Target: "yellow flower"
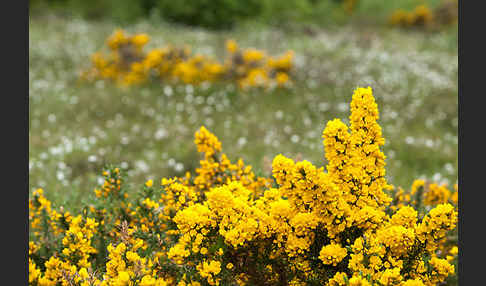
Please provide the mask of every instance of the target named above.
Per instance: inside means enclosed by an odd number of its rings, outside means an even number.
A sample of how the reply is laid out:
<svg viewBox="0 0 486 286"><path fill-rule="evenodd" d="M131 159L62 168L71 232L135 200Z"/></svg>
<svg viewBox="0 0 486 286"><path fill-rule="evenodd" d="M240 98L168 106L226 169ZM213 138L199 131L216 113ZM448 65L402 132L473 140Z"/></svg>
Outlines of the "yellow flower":
<svg viewBox="0 0 486 286"><path fill-rule="evenodd" d="M217 253L219 254L217 255L221 255L220 256L224 254L223 249L221 248L219 248Z"/></svg>
<svg viewBox="0 0 486 286"><path fill-rule="evenodd" d="M288 82L289 81L289 77L286 73L280 72L278 72L276 76L276 80L278 85L281 86Z"/></svg>
<svg viewBox="0 0 486 286"><path fill-rule="evenodd" d="M128 272L124 271L120 271L118 275L118 279L122 282L128 282L130 280L130 276L129 276Z"/></svg>
<svg viewBox="0 0 486 286"><path fill-rule="evenodd" d="M131 41L137 48L141 48L146 44L149 42L150 38L147 34L138 34L133 36L132 35Z"/></svg>
<svg viewBox="0 0 486 286"><path fill-rule="evenodd" d="M80 276L84 279L86 279L90 276L89 275L86 268L81 268L78 272Z"/></svg>
<svg viewBox="0 0 486 286"><path fill-rule="evenodd" d="M207 156L211 156L217 152L221 151L221 142L211 133L203 126L195 133L195 141L194 141L197 146L198 152L204 152Z"/></svg>
<svg viewBox="0 0 486 286"><path fill-rule="evenodd" d="M264 54L263 52L255 49L248 49L243 52L243 58L246 63L258 62L259 61L263 59L265 55Z"/></svg>
<svg viewBox="0 0 486 286"><path fill-rule="evenodd" d="M152 187L153 185L153 180L151 179L149 180L144 184L148 187Z"/></svg>
<svg viewBox="0 0 486 286"><path fill-rule="evenodd" d="M321 249L319 257L323 262L325 264L329 264L335 266L340 262L344 259L343 258L347 255L347 252L345 248L343 248L337 244L332 243L330 244L325 246Z"/></svg>
<svg viewBox="0 0 486 286"><path fill-rule="evenodd" d="M236 42L235 41L230 39L226 41L226 48L230 53L234 53L238 50L238 46Z"/></svg>

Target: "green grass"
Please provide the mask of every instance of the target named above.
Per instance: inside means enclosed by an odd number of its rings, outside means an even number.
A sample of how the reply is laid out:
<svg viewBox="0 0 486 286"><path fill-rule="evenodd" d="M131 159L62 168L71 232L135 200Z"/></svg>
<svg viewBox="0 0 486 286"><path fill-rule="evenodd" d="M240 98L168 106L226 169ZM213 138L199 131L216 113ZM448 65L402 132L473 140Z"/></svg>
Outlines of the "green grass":
<svg viewBox="0 0 486 286"><path fill-rule="evenodd" d="M415 178L447 180L450 184L457 181L457 96L457 26L437 32L406 31L383 26L363 27L350 24L328 29L318 28L310 34L248 23L232 31L217 32L171 25L159 21L145 20L123 28L131 32L146 32L152 37L148 49L170 43L177 45L189 44L195 52L205 53L221 58L225 40L232 37L243 47L253 47L266 50L271 54L278 54L292 48L296 54L295 83L293 88L266 93L258 90L243 92L226 85L217 84L207 87L171 86L157 84L121 89L109 83L83 83L78 81L79 71L89 66L90 54L103 48L105 38L118 26L109 21L88 22L83 20L46 16L29 19L29 106L30 110L29 141L29 190L41 187L56 204L75 209L83 202L91 202L103 165L110 163L128 167L130 182L136 186L151 178L158 182L163 177L182 174L187 170L194 170L200 158L193 143L194 132L203 124L223 142L223 150L233 161L241 157L259 173L268 174L268 166L264 163L279 153L292 157L298 156L319 165L325 164L321 135L327 121L337 118L347 121L352 93L356 86L372 86L379 106L381 127L387 142L383 150L387 156L387 174L392 184L408 188Z"/></svg>

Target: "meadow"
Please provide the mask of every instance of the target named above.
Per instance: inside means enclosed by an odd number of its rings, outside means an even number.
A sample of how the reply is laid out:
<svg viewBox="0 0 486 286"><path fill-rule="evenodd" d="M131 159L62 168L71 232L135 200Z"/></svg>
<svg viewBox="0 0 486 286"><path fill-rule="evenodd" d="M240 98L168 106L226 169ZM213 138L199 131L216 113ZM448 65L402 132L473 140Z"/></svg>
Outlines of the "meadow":
<svg viewBox="0 0 486 286"><path fill-rule="evenodd" d="M420 178L452 184L457 182L458 73L457 52L457 26L437 32L407 30L384 26L378 27L345 25L306 33L304 29L283 30L268 26L246 24L231 31L212 31L200 28L178 26L148 19L122 28L131 33L147 33L151 39L146 48L169 44L189 45L194 52L215 56L223 54L226 39L235 39L241 47L262 49L276 55L292 49L295 53L292 88L269 91L257 89L244 91L227 84L177 85L151 84L121 88L107 82L86 83L79 80L81 71L90 66L90 55L104 47L105 39L119 26L110 20L90 21L49 16L29 19L29 189L44 188L47 197L60 204L74 208L93 199L92 190L101 181L100 170L108 163L126 168L131 182L138 185L149 179L159 180L163 177L183 174L196 166L200 158L193 144L193 133L203 124L219 137L231 159L241 158L259 174L271 174L269 163L274 156L281 153L293 158L305 159L316 164L325 164L320 137L326 122L334 118L347 118L352 91L358 86L371 86L380 108L380 121L386 141L384 152L387 157L387 178L395 186L409 187L414 179Z"/></svg>

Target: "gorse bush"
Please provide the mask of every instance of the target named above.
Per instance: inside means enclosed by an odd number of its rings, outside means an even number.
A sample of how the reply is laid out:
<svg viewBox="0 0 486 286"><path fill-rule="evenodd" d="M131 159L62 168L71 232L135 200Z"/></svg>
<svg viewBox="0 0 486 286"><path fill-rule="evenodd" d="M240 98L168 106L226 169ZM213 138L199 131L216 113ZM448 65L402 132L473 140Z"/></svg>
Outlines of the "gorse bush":
<svg viewBox="0 0 486 286"><path fill-rule="evenodd" d="M256 87L271 88L289 86L291 82L289 74L292 67L293 51L289 51L278 57L270 57L263 51L255 49L240 49L235 41L227 40L226 47L228 57L221 61L212 58L201 54L191 54L190 46L175 47L171 45L161 48L153 49L146 53L142 50L151 38L145 34L126 35L122 30L117 30L107 39L106 43L110 50L108 55L98 52L92 56L92 67L82 73L81 78L87 80L106 79L114 81L122 85L132 85L141 84L151 81L165 81L173 83L198 84L205 82L227 82L234 83L240 88Z"/></svg>
<svg viewBox="0 0 486 286"><path fill-rule="evenodd" d="M184 177L163 178L158 186L149 179L138 193L128 190L123 170L112 166L103 172L104 184L94 190L97 200L93 205L87 205L81 214L72 214L61 208L55 209L40 190L35 191L29 201L30 240L29 245L29 285L313 285L438 285L454 276L458 250L455 229L457 221L457 191L451 192L445 187L416 180L409 192L392 187L385 178L385 156L380 149L385 143L378 120L378 109L370 88L357 88L352 98L349 126L338 119L329 121L322 134L327 166L318 167L305 160L296 162L282 155L277 155L272 162L273 178L259 177L241 159L233 163L223 151L219 139L202 126L195 134L195 145L204 156L194 174L188 171Z"/></svg>
<svg viewBox="0 0 486 286"><path fill-rule="evenodd" d="M391 25L398 25L406 27L419 26L427 26L431 24L433 19L433 15L430 9L425 5L418 5L413 11L409 12L402 9L396 11L391 15L390 20Z"/></svg>
<svg viewBox="0 0 486 286"><path fill-rule="evenodd" d="M390 17L389 22L393 25L404 27L435 27L443 25L449 25L457 22L458 16L458 0L444 0L434 10L430 9L427 5L423 4L416 7L411 11L407 11L403 9L396 10Z"/></svg>

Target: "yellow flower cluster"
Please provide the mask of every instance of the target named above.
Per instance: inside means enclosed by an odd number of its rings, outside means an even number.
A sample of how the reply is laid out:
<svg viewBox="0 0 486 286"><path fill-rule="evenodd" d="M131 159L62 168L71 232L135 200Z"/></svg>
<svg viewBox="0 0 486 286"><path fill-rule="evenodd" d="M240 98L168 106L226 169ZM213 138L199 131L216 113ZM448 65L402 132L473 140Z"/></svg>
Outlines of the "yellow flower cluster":
<svg viewBox="0 0 486 286"><path fill-rule="evenodd" d="M417 210L421 211L425 208L429 209L438 205L448 203L452 205L457 209L458 201L458 184L453 185L454 190L450 190L445 184L440 185L435 183L428 183L425 181L420 179L414 181L409 191L405 191L404 189L400 188L393 194L394 198L390 209L394 211L404 206L409 205L414 206Z"/></svg>
<svg viewBox="0 0 486 286"><path fill-rule="evenodd" d="M440 186L436 184L429 184L428 189L425 193L424 202L424 204L429 205L435 205L448 202L451 192L447 189L445 185Z"/></svg>
<svg viewBox="0 0 486 286"><path fill-rule="evenodd" d="M293 52L289 51L280 57L269 57L262 51L254 49L240 50L235 41L231 40L227 41L226 46L229 57L221 62L201 54L192 55L189 46L181 48L170 45L162 48L157 48L144 53L143 48L148 42L150 38L145 34L126 35L123 30L116 30L107 40L106 44L111 51L107 56L99 52L92 55L92 67L82 73L81 77L88 80L99 79L108 79L124 85L132 85L141 84L153 80L162 80L196 85L205 82L230 81L243 88L250 87L263 87L267 88L288 86L290 82L290 71L292 66Z"/></svg>
<svg viewBox="0 0 486 286"><path fill-rule="evenodd" d="M104 182L101 188L94 191L97 197L102 197L107 198L110 193L115 193L120 196L121 183L122 184L120 171L119 168L115 168L111 173L107 171L103 171L103 175L105 178Z"/></svg>
<svg viewBox="0 0 486 286"><path fill-rule="evenodd" d="M71 261L77 261L77 265L80 267L89 267L90 265L88 261L90 254L97 252L95 248L91 246L91 240L96 230L98 224L95 220L91 218L87 218L83 226L79 225L83 223L83 219L81 215L78 215L71 220L69 228L66 233L62 241L64 248L62 251L62 254L70 258Z"/></svg>
<svg viewBox="0 0 486 286"><path fill-rule="evenodd" d="M62 207L59 212L51 207L51 203L44 195L43 189L38 189L33 192L33 196L31 200L29 200L29 212L30 228L33 235L37 237L43 236L58 235L67 229L72 218L72 216L69 211L64 211ZM41 233L42 230L45 233Z"/></svg>
<svg viewBox="0 0 486 286"><path fill-rule="evenodd" d="M337 244L330 244L325 246L324 246L320 252L320 256L319 257L323 262L324 264L336 266L337 264L343 260L343 259L347 254L347 253L346 249Z"/></svg>
<svg viewBox="0 0 486 286"><path fill-rule="evenodd" d="M58 282L62 282L62 285L70 285L74 282L79 283L84 286L91 285L86 282L82 282L83 279L82 274L87 274L86 270L92 267L91 263L92 255L98 251L92 245L92 238L95 232L98 224L94 219L88 218L85 221L80 214L71 220L69 228L66 232L62 241L62 250L59 258L54 256L50 257L45 263L45 273L33 273L38 285L58 285ZM32 263L32 267L35 268L35 264ZM29 269L31 267L29 263Z"/></svg>
<svg viewBox="0 0 486 286"><path fill-rule="evenodd" d="M136 250L142 247L143 243L140 239L135 243L126 245L122 242L115 247L111 244L107 248L109 253L106 265L106 273L100 286L123 286L127 285L154 286L164 286L169 285L170 281L163 278L157 277L157 273L153 269L153 261L144 257L140 257Z"/></svg>
<svg viewBox="0 0 486 286"><path fill-rule="evenodd" d="M226 48L229 54L229 59L226 59L224 65L226 73L226 77L235 80L239 87L245 88L249 87L258 86L262 87L283 86L288 85L290 82L289 74L292 67L292 62L294 55L294 51L288 51L280 57L273 58L266 55L264 51L252 49L241 50L233 39L226 42Z"/></svg>
<svg viewBox="0 0 486 286"><path fill-rule="evenodd" d="M207 278L208 283L211 285L219 284L220 279L216 279L216 281L213 277L221 272L221 263L218 261L212 261L210 262L204 262L196 267L200 274L203 278Z"/></svg>
<svg viewBox="0 0 486 286"><path fill-rule="evenodd" d="M196 132L195 137L195 143L197 147L198 152L206 153L205 154L206 156L211 157L217 152L221 151L221 143L216 136L215 136L211 133L203 126Z"/></svg>
<svg viewBox="0 0 486 286"><path fill-rule="evenodd" d="M443 0L438 7L432 10L425 4L418 5L413 11L408 11L401 9L399 9L393 12L389 19L390 24L403 27L430 27L434 26L451 24L457 22L458 12L458 0Z"/></svg>
<svg viewBox="0 0 486 286"><path fill-rule="evenodd" d="M403 9L399 9L392 14L390 18L390 23L393 25L405 27L409 27L426 26L431 24L433 20L433 14L429 7L423 4L416 7L413 11L409 12Z"/></svg>
<svg viewBox="0 0 486 286"><path fill-rule="evenodd" d="M233 164L222 151L222 145L216 136L203 127L196 131L194 143L204 156L194 174L187 172L184 177L163 178L158 186L150 179L138 191L127 195L121 170L111 167L102 173L105 179L102 187L95 189L96 205L88 205L81 214L74 216L55 211L41 190L34 192L29 202L29 220L32 234L29 244L29 285L83 285L112 286L131 285L156 286L169 285L182 286L221 285L409 285L437 285L454 275L458 252L455 229L457 222L457 184L453 194L445 187L419 180L413 182L410 193L399 188L397 192L385 180L385 156L380 149L385 143L378 121L378 110L371 88L357 88L352 96L349 126L338 119L330 121L323 132L323 144L328 166L317 167L307 161L295 161L280 154L273 159L272 178L259 177L240 159ZM259 59L259 54L251 52L246 58ZM236 45L229 45L230 50L237 51Z"/></svg>

